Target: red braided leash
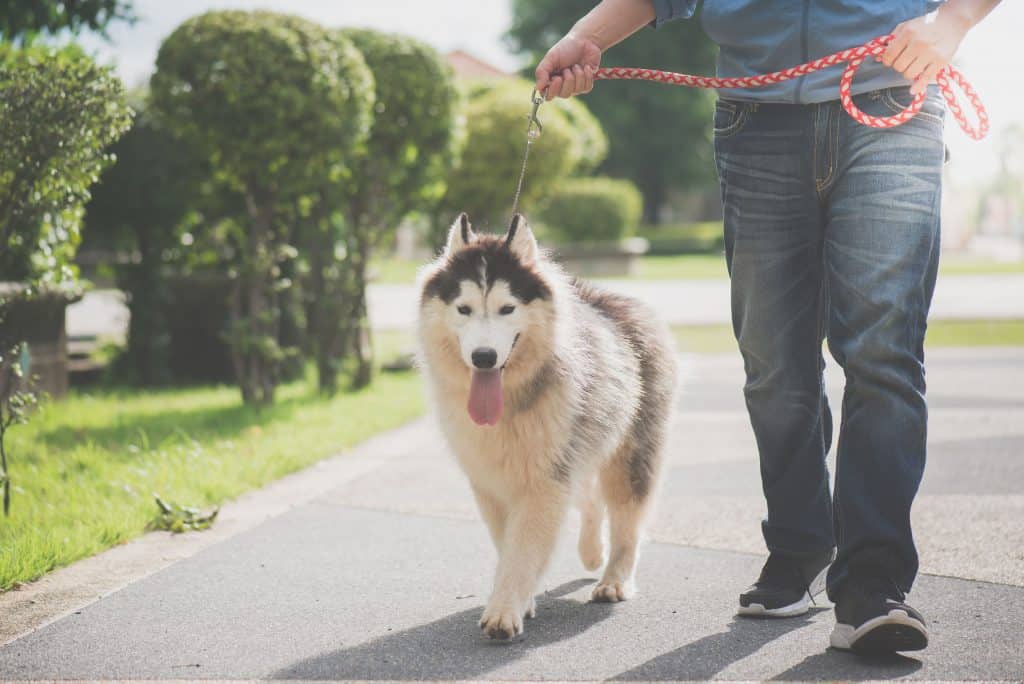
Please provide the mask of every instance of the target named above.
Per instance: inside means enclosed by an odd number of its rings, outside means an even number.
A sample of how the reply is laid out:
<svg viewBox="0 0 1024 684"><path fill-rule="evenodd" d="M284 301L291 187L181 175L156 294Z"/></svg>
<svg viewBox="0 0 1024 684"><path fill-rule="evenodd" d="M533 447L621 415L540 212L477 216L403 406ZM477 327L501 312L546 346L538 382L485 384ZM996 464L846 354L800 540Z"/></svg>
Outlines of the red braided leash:
<svg viewBox="0 0 1024 684"><path fill-rule="evenodd" d="M757 87L787 81L837 64L846 63L840 84L840 99L846 112L859 123L876 128L887 128L900 125L914 117L920 110L925 97L924 93L917 94L905 110L891 117L876 117L864 113L854 105L851 94L851 85L856 72L867 56L882 55L893 36L890 34L876 38L861 46L847 49L795 67L767 74L744 78L719 78L698 76L650 69L620 67L600 68L594 78L602 80L646 80L699 88L744 88ZM989 120L985 107L971 85L961 73L952 66L947 66L937 74L936 81L950 111L966 134L976 140L983 139L989 130ZM950 81L959 86L975 111L978 126L971 125L959 103Z"/></svg>

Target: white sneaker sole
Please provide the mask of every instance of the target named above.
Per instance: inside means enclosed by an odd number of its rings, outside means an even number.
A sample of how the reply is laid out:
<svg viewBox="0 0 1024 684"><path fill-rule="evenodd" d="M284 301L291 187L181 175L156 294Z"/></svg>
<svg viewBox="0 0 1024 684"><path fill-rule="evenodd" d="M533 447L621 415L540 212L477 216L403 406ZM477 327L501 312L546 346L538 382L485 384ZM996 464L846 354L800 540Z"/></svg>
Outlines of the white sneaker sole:
<svg viewBox="0 0 1024 684"><path fill-rule="evenodd" d="M830 645L837 649L869 653L885 653L920 650L926 647L928 642L928 632L924 625L905 611L900 609L893 609L886 615L879 616L868 621L856 629L850 625L837 623L830 636Z"/></svg>
<svg viewBox="0 0 1024 684"><path fill-rule="evenodd" d="M809 589L800 600L786 606L768 609L761 604L753 603L747 606L740 606L737 611L738 615L757 617L782 618L799 616L807 613L813 597L823 592L825 588L829 566L826 566L810 584Z"/></svg>

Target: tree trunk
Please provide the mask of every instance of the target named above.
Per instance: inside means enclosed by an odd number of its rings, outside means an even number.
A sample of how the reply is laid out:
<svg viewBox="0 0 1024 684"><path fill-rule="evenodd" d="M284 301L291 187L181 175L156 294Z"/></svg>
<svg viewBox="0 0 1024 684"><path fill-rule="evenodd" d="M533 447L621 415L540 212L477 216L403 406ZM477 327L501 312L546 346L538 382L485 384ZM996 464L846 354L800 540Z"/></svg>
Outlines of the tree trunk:
<svg viewBox="0 0 1024 684"><path fill-rule="evenodd" d="M128 340L128 360L134 372L134 380L145 388L168 383L169 345L169 335L166 322L167 300L167 290L163 281L163 268L160 246L153 243L150 230L140 225L135 232L140 258L139 263L120 266L117 273L119 287L127 292L130 317Z"/></svg>
<svg viewBox="0 0 1024 684"><path fill-rule="evenodd" d="M277 343L278 314L272 279L273 260L270 250L273 202L269 198L259 201L250 194L246 195L246 203L252 221L247 235L239 289L242 297L241 308L244 314L236 319L232 341L233 355L239 355L241 363L236 360L236 371L241 373L240 386L245 402L259 405L267 405L273 402L277 378L277 359L272 355Z"/></svg>
<svg viewBox="0 0 1024 684"><path fill-rule="evenodd" d="M321 209L311 219L310 230L306 231L309 236L310 276L311 295L307 310L308 327L317 369L319 392L333 397L338 388L337 378L339 370L338 342L341 311L344 303L338 288L337 264L334 256L335 250L331 220ZM326 203L321 199L321 207Z"/></svg>
<svg viewBox="0 0 1024 684"><path fill-rule="evenodd" d="M356 229L357 258L354 265L353 302L353 335L352 342L356 366L351 385L356 389L368 386L372 379L374 360L370 326L368 317L367 294L367 279L368 263L371 252L369 230L365 228Z"/></svg>
<svg viewBox="0 0 1024 684"><path fill-rule="evenodd" d="M643 221L647 224L656 224L660 223L660 209L664 203L666 194L664 178L657 171L653 171L644 181L641 186L644 204L643 211Z"/></svg>
<svg viewBox="0 0 1024 684"><path fill-rule="evenodd" d="M243 284L240 276L232 284L230 303L229 328L231 332L229 348L234 374L242 395L243 402L247 404L253 403L253 397L246 382L247 374L247 358L239 337L245 333L242 329L243 322L242 288Z"/></svg>

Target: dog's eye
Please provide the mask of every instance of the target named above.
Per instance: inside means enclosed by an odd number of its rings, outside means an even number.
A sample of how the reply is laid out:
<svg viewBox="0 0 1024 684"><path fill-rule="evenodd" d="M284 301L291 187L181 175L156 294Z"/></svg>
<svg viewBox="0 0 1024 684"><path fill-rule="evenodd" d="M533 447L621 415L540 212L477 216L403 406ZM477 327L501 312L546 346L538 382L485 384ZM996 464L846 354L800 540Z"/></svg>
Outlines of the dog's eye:
<svg viewBox="0 0 1024 684"><path fill-rule="evenodd" d="M512 305L503 305L499 310L499 315L508 315L514 312L516 306Z"/></svg>
<svg viewBox="0 0 1024 684"><path fill-rule="evenodd" d="M467 305L460 305L457 309L458 313L462 315L466 315L467 316L471 314L471 308Z"/></svg>

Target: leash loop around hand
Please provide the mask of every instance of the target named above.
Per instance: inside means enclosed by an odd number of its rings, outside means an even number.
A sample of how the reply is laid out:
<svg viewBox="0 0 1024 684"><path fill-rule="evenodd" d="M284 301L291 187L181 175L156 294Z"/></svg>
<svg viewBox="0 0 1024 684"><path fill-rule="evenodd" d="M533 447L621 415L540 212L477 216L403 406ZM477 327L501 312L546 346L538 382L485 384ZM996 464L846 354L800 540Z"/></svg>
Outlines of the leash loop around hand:
<svg viewBox="0 0 1024 684"><path fill-rule="evenodd" d="M865 125L878 128L886 128L899 125L911 119L919 112L924 101L924 93L917 95L906 109L890 117L873 117L862 112L854 105L851 93L853 77L865 58L883 54L893 36L889 34L875 38L860 46L846 49L810 62L775 72L741 78L706 77L651 69L623 67L605 67L597 70L594 80L646 80L688 87L721 89L740 88L753 88L778 83L800 77L819 70L841 64L846 64L840 83L840 99L844 108L851 117ZM938 73L936 81L951 113L968 136L976 140L984 138L989 129L989 119L983 103L965 77L952 66L948 66ZM975 127L969 123L950 82L956 82L974 110L978 122Z"/></svg>
<svg viewBox="0 0 1024 684"><path fill-rule="evenodd" d="M853 97L851 92L853 80L856 72L868 56L883 54L891 36L887 36L872 40L864 46L864 55L850 58L842 75L840 83L840 100L846 112L855 120L864 125L875 128L889 128L901 125L917 115L923 105L925 98L924 91L915 95L910 104L897 114L886 117L878 117L862 112L853 101Z"/></svg>

